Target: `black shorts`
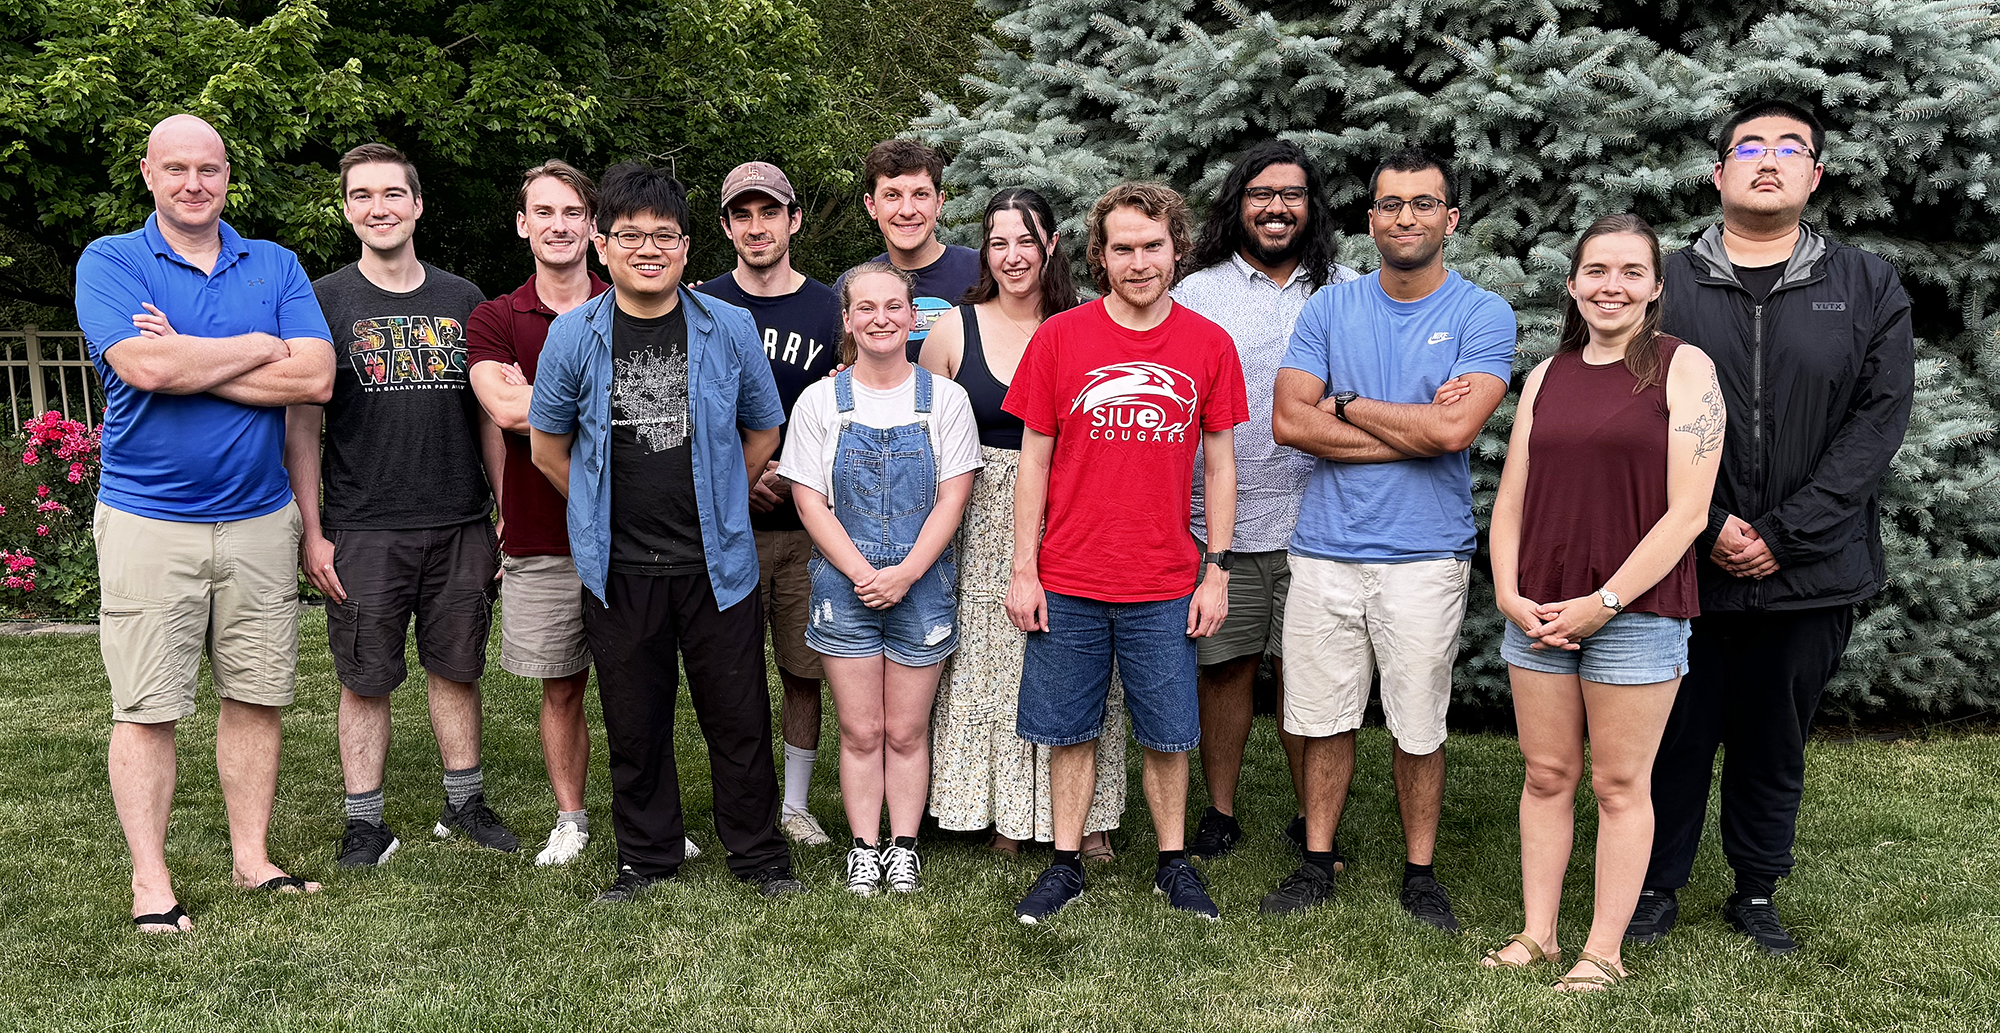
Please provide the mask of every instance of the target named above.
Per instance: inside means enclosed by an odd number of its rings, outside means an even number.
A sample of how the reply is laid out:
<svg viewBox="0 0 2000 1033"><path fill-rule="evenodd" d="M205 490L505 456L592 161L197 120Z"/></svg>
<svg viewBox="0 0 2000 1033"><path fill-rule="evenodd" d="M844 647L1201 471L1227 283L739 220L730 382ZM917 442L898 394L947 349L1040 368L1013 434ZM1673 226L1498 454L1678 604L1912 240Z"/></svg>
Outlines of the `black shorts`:
<svg viewBox="0 0 2000 1033"><path fill-rule="evenodd" d="M482 519L455 526L418 530L342 530L333 532L335 572L348 596L344 603L327 602L329 644L340 684L360 696L385 696L406 680L405 642L410 616L415 613L418 657L425 670L451 681L473 682L483 674L498 567L497 541L492 522Z"/></svg>

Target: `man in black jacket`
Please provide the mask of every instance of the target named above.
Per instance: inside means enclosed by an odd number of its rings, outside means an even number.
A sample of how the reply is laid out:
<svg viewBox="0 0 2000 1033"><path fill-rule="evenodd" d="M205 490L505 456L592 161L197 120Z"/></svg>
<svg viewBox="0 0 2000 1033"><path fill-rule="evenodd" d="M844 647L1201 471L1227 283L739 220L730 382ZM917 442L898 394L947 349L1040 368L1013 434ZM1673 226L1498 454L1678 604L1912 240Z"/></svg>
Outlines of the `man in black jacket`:
<svg viewBox="0 0 2000 1033"><path fill-rule="evenodd" d="M1911 406L1914 374L1910 302L1893 267L1869 252L1837 243L1799 221L1820 177L1825 132L1812 112L1785 102L1760 101L1741 108L1721 129L1713 178L1722 199L1723 222L1665 261L1664 330L1702 348L1712 359L1729 414L1708 530L1698 543L1701 615L1694 620L1689 667L1661 744L1651 780L1657 831L1644 891L1627 934L1628 942L1652 943L1670 931L1678 915L1677 890L1687 884L1705 816L1715 749L1725 746L1719 829L1736 888L1722 907L1727 921L1769 954L1795 949L1771 902L1777 879L1789 873L1803 779L1805 741L1824 688L1836 672L1852 626L1853 606L1881 589L1885 567L1879 531L1879 484L1903 438Z"/></svg>

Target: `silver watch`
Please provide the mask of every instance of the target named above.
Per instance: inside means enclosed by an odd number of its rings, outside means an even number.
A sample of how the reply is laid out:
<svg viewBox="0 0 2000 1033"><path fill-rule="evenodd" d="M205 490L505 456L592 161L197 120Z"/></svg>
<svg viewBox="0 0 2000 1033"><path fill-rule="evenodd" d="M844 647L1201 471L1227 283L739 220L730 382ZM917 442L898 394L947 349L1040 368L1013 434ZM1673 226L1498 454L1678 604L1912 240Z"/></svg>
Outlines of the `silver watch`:
<svg viewBox="0 0 2000 1033"><path fill-rule="evenodd" d="M1600 589L1598 593L1601 603L1615 614L1621 612L1624 607L1618 596L1608 588Z"/></svg>

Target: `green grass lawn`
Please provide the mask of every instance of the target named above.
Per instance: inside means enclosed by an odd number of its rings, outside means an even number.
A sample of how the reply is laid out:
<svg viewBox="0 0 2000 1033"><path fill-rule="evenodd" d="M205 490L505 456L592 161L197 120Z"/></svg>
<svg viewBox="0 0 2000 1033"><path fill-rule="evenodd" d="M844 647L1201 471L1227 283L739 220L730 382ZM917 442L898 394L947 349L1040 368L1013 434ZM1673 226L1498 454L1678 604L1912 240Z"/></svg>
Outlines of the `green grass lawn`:
<svg viewBox="0 0 2000 1033"><path fill-rule="evenodd" d="M489 669L485 732L488 797L525 841L511 857L428 836L440 802L438 763L418 688L398 694L386 814L407 845L385 868L347 874L331 864L341 824L333 678L320 614L305 620L299 701L290 711L271 849L277 862L329 885L315 898L255 896L229 888L226 828L212 757L214 699L181 728L181 780L168 854L198 931L183 937L139 937L127 922L129 869L105 780L109 699L94 637L0 638L0 1030L47 1030L1021 1030L1445 1029L1992 1030L2000 1021L2000 740L1976 735L1811 748L1798 873L1784 884L1780 906L1805 948L1782 961L1755 954L1717 915L1727 878L1711 835L1673 937L1626 955L1636 978L1609 994L1562 996L1546 989L1553 971L1491 973L1475 966L1481 951L1518 928L1517 749L1508 737L1454 738L1438 865L1467 930L1455 939L1412 924L1396 906L1401 857L1384 732L1368 729L1341 844L1354 860L1332 905L1276 921L1256 916L1257 901L1294 863L1276 833L1291 811L1273 725L1258 721L1242 798L1246 844L1207 872L1224 921L1213 925L1171 912L1149 892L1153 846L1135 770L1118 862L1092 872L1088 896L1043 928L1017 925L1010 910L1047 857L993 858L975 837L935 836L925 852L927 887L912 898L857 900L841 890L838 846L796 852L809 895L771 903L727 875L708 818L707 764L688 706L680 708L681 767L692 835L709 852L669 885L627 908L585 906L611 875L614 853L600 733L588 797L598 838L575 866L538 870L530 861L554 816L535 737L538 685ZM1586 932L1592 819L1581 821L1563 940L1574 948ZM813 808L841 836L830 712Z"/></svg>

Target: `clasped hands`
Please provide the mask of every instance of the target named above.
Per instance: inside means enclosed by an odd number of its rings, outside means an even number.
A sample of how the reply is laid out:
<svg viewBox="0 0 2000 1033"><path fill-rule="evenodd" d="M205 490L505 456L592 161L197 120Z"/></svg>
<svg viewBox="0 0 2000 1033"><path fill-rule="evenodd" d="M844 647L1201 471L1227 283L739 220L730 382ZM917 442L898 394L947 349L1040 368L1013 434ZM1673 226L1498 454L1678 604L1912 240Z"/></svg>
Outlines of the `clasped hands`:
<svg viewBox="0 0 2000 1033"><path fill-rule="evenodd" d="M1778 570L1779 566L1767 543L1749 523L1732 514L1727 519L1709 556L1715 564L1734 576L1761 579Z"/></svg>

